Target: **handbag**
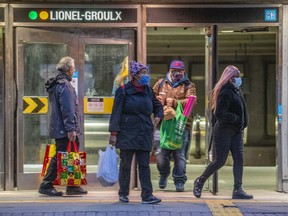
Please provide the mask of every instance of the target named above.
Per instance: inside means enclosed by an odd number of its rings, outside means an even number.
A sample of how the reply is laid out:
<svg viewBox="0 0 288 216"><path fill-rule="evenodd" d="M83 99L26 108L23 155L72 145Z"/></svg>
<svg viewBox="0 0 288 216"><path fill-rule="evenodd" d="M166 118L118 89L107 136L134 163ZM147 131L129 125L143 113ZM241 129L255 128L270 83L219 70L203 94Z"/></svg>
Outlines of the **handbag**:
<svg viewBox="0 0 288 216"><path fill-rule="evenodd" d="M67 150L66 152L58 152L57 155L57 177L56 179L59 185L66 186L76 186L85 185L87 184L86 175L87 177L86 162L86 152L78 152L78 149L75 141L73 142L69 141L68 145ZM71 152L71 147L72 143L74 148L74 153L72 150Z"/></svg>
<svg viewBox="0 0 288 216"><path fill-rule="evenodd" d="M163 120L160 127L160 147L165 149L172 150L176 150L181 149L183 141L183 135L188 118L182 114L183 112L183 108L181 103L178 99L178 104L176 110L175 109L176 115L174 118L167 120Z"/></svg>
<svg viewBox="0 0 288 216"><path fill-rule="evenodd" d="M110 144L107 144L105 153L101 150L98 151L99 155L98 166L97 174L96 175L96 179L98 179L102 186L106 187L109 186L113 186L116 182L117 184L119 176L118 165L118 156L116 152L116 147L114 146L110 147Z"/></svg>

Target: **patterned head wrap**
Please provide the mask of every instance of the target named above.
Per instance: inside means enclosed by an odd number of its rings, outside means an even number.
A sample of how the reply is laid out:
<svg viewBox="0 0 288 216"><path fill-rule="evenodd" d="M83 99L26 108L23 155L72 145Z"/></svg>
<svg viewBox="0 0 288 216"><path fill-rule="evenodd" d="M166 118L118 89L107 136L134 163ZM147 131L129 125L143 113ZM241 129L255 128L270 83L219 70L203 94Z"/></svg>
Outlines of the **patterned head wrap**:
<svg viewBox="0 0 288 216"><path fill-rule="evenodd" d="M134 76L135 75L141 70L143 69L147 69L148 71L148 67L145 65L139 62L134 61L130 61L129 68L130 75Z"/></svg>

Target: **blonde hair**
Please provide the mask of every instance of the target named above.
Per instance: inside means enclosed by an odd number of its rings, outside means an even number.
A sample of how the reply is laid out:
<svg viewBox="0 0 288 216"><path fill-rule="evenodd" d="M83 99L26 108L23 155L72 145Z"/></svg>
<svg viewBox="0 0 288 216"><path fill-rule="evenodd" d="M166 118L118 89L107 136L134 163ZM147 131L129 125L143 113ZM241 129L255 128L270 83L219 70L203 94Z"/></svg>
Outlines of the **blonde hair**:
<svg viewBox="0 0 288 216"><path fill-rule="evenodd" d="M215 114L215 112L217 107L217 101L221 88L227 83L228 83L231 78L239 73L240 73L239 69L236 67L232 65L228 65L224 70L219 80L212 91L211 102L211 108Z"/></svg>

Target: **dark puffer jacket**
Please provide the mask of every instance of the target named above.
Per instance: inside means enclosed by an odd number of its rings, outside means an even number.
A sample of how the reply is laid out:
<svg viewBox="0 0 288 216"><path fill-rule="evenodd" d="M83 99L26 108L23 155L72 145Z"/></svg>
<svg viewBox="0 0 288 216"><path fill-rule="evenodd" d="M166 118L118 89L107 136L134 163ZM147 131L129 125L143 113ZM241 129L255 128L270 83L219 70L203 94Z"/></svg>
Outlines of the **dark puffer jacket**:
<svg viewBox="0 0 288 216"><path fill-rule="evenodd" d="M116 147L120 149L131 150L138 150L151 151L152 146L153 134L153 124L151 119L151 115L154 114L154 118L155 117L163 118L163 108L161 104L155 96L151 87L145 85L144 91L142 92L137 91L130 81L125 86L124 91L120 86L116 91L112 113L110 119L109 132L117 132L117 138Z"/></svg>
<svg viewBox="0 0 288 216"><path fill-rule="evenodd" d="M241 131L248 126L248 117L246 105L243 95L240 89L236 88L232 83L228 83L224 85L220 91L217 102L217 106L216 111L212 116L212 125L214 125L218 121L222 126L229 127L235 130L236 131Z"/></svg>
<svg viewBox="0 0 288 216"><path fill-rule="evenodd" d="M50 134L51 138L55 138L56 139L60 138L67 137L67 133L74 131L79 134L80 132L79 123L79 119L78 102L76 93L74 88L70 82L73 79L61 71L57 71L45 84L46 89L49 94L49 105L50 127Z"/></svg>

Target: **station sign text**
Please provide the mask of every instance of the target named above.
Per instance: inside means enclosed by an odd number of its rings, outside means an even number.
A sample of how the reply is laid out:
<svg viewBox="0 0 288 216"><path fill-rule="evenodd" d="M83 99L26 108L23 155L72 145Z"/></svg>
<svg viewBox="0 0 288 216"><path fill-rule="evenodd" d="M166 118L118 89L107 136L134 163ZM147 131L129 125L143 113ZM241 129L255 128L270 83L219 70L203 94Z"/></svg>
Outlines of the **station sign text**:
<svg viewBox="0 0 288 216"><path fill-rule="evenodd" d="M133 23L137 22L137 8L63 8L65 9L57 8L48 8L44 9L40 8L15 8L14 17L14 22L40 22L59 23L63 22L94 23L109 23L107 22L114 23Z"/></svg>
<svg viewBox="0 0 288 216"><path fill-rule="evenodd" d="M83 13L82 13L79 11L50 11L50 20L61 21L83 21L81 20L89 21L120 21L122 20L121 16L122 12L120 11L86 11Z"/></svg>

